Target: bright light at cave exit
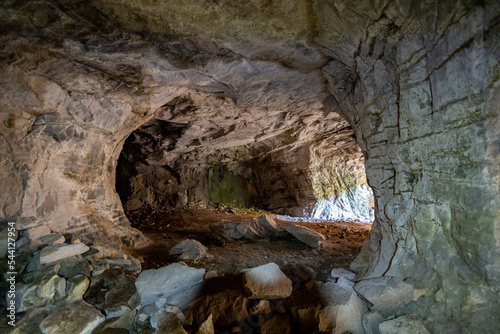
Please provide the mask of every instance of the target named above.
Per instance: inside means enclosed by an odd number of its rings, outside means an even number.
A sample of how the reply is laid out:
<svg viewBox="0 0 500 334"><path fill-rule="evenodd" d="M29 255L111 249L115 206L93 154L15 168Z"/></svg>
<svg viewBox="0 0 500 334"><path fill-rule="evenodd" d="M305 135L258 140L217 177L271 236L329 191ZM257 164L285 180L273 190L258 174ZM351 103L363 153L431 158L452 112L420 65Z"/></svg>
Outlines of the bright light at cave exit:
<svg viewBox="0 0 500 334"><path fill-rule="evenodd" d="M350 189L330 198L321 200L317 202L309 215L309 217L325 221L354 221L368 223L373 223L374 219L374 199L372 190L367 184L363 184L354 188Z"/></svg>
<svg viewBox="0 0 500 334"><path fill-rule="evenodd" d="M296 221L348 221L366 223L373 223L374 219L374 198L372 189L367 184L363 184L340 193L329 198L320 200L311 208L303 210L303 217L292 217L284 215L278 215L278 219Z"/></svg>

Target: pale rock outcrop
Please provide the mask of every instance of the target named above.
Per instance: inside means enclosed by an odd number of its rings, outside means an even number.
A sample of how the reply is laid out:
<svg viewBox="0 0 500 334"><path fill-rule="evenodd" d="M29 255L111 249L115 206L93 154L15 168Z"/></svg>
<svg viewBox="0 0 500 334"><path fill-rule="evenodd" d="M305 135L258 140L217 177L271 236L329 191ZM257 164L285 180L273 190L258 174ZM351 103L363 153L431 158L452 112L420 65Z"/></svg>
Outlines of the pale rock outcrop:
<svg viewBox="0 0 500 334"><path fill-rule="evenodd" d="M274 263L269 263L264 265L243 271L243 284L246 293L250 299L275 299L286 298L290 296L292 292L292 281L280 270L279 266Z"/></svg>

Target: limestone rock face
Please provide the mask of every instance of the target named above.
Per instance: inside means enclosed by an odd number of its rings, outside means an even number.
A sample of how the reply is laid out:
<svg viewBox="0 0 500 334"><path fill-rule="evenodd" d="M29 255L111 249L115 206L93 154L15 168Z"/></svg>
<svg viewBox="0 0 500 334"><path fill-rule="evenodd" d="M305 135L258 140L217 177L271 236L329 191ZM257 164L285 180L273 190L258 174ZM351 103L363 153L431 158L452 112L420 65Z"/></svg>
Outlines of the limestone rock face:
<svg viewBox="0 0 500 334"><path fill-rule="evenodd" d="M498 18L500 9L496 1L314 1L213 1L177 2L76 0L68 1L5 1L1 3L0 86L0 172L3 190L0 194L0 221L16 221L19 231L43 225L53 232L74 235L87 244L138 246L147 244L142 234L129 226L117 189L126 209L201 206L211 202L236 202L265 207L278 213L302 213L319 200L331 198L345 188L369 182L375 197L375 221L366 251L368 262L356 267L364 278L388 275L413 282L417 288L427 288L430 293L417 300L416 312L431 332L458 332L463 328L479 333L500 331L500 305L497 295L500 278L500 234L499 207L500 158L498 139L500 135L499 34Z"/></svg>

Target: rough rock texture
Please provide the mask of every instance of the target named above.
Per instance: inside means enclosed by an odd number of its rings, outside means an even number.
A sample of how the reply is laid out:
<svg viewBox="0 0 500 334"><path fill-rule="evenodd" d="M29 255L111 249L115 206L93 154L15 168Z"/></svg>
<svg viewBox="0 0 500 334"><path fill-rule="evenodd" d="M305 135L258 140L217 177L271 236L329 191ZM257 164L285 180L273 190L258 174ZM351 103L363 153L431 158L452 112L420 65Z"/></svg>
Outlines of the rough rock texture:
<svg viewBox="0 0 500 334"><path fill-rule="evenodd" d="M243 273L243 284L246 293L250 299L275 299L286 298L290 296L292 292L292 282L280 269L275 263L268 263L268 264L253 268L248 270Z"/></svg>
<svg viewBox="0 0 500 334"><path fill-rule="evenodd" d="M86 252L90 249L87 245L80 243L65 245L64 244L51 246L48 246L42 249L40 253L40 264L47 264L55 262L59 260L82 254Z"/></svg>
<svg viewBox="0 0 500 334"><path fill-rule="evenodd" d="M297 225L290 223L282 223L280 226L281 228L295 237L305 244L311 247L316 248L320 246L325 239L325 236L309 228L302 226Z"/></svg>
<svg viewBox="0 0 500 334"><path fill-rule="evenodd" d="M336 283L332 281L327 281L319 287L319 291L322 298L323 305L325 306L320 315L320 320L319 327L320 331L327 331L335 333L339 333L350 332L354 334L364 334L362 322L362 315L368 311L366 306L360 298L356 294L350 285Z"/></svg>
<svg viewBox="0 0 500 334"><path fill-rule="evenodd" d="M403 316L392 320L386 321L380 324L379 327L380 334L397 334L404 333L425 334L429 334L429 332L419 321L415 319L410 316Z"/></svg>
<svg viewBox="0 0 500 334"><path fill-rule="evenodd" d="M354 290L372 305L371 310L377 311L385 318L395 314L413 300L414 292L414 288L412 284L396 279L393 277L386 276L382 277L372 278L361 280L354 285Z"/></svg>
<svg viewBox="0 0 500 334"><path fill-rule="evenodd" d="M221 225L215 225L210 227L214 237L221 236L221 235L232 239L251 239L255 240L262 239L269 239L277 237L279 235L280 231L279 227L271 216L266 214L246 221L235 223L225 223Z"/></svg>
<svg viewBox="0 0 500 334"><path fill-rule="evenodd" d="M16 220L19 230L44 225L52 231L76 236L86 243L145 245L142 234L130 228L115 188L115 170L124 142L134 130L144 126L126 142L138 145L140 157L120 172L132 181L132 189L125 191L125 205L131 209L147 205L203 205L208 201L260 201L273 210L301 211L319 199L320 188L328 196L343 169L327 163L341 150L353 161L363 158L353 138L353 132L366 160L366 174L375 196L375 219L371 239L356 267L365 278L389 275L412 282L418 288L428 288L428 293L417 300L415 312L431 332L500 332L500 307L498 296L500 281L500 164L499 7L495 0L409 1L235 1L158 2L139 0L3 1L0 6L0 69L3 79L0 85L0 171L3 191L0 195L0 220ZM148 127L158 127L168 134L152 131L152 144L144 145ZM350 176L342 177L346 184L359 183ZM158 198L156 185L168 195ZM234 188L238 197L226 196ZM358 166L346 174L357 175Z"/></svg>
<svg viewBox="0 0 500 334"><path fill-rule="evenodd" d="M141 300L141 305L147 305L155 302L162 298L165 298L173 295L177 293L181 293L185 290L193 289L193 287L202 281L205 273L204 269L191 268L177 263L174 263L158 269L152 269L141 272L135 284L136 288Z"/></svg>
<svg viewBox="0 0 500 334"><path fill-rule="evenodd" d="M45 334L58 334L75 333L90 334L105 318L100 312L89 304L83 301L79 301L57 310L42 321L40 325L40 330Z"/></svg>
<svg viewBox="0 0 500 334"><path fill-rule="evenodd" d="M198 260L207 256L207 247L203 246L200 242L192 239L187 239L172 247L169 251L169 255L178 255L179 259L188 260Z"/></svg>

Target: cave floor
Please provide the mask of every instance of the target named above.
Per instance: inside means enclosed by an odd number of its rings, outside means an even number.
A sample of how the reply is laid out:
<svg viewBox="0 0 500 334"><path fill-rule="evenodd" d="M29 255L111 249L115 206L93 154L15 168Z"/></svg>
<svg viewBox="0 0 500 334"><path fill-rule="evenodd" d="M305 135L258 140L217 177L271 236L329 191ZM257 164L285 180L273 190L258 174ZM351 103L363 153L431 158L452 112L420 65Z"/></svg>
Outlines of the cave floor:
<svg viewBox="0 0 500 334"><path fill-rule="evenodd" d="M224 243L211 237L210 226L228 222L246 221L263 213L228 213L212 208L207 209L186 210L146 213L133 212L128 214L133 226L142 231L153 242L149 247L132 251L134 255L143 259L143 270L160 268L178 260L168 254L171 247L188 238L197 240L207 247L209 256L206 260L186 261L190 266L204 268L208 271L215 271L219 276L235 274L243 269L255 267L274 261L284 271L293 275L302 270L303 266L308 266L314 270L319 280L326 280L331 270L338 267L349 269L349 265L360 251L363 241L370 235L371 224L351 222L326 222L320 223L294 222L294 224L305 226L325 235L326 240L319 249L310 248L286 233L274 240L242 240ZM278 225L285 221L275 220Z"/></svg>

